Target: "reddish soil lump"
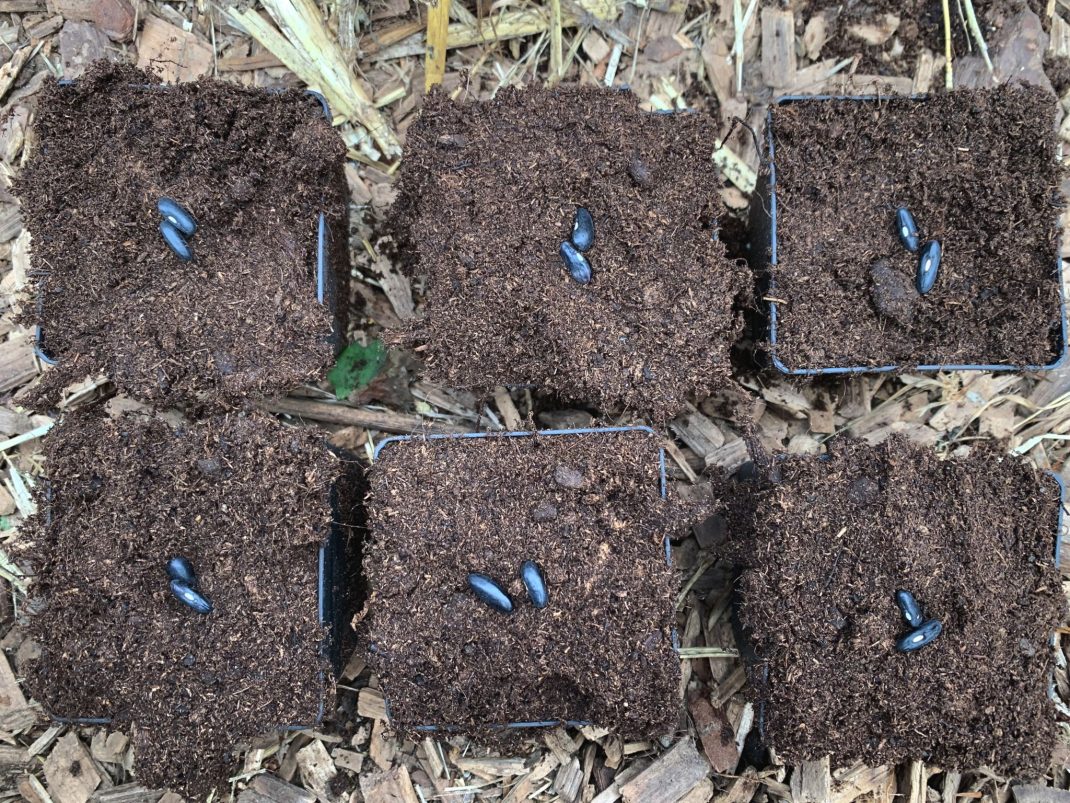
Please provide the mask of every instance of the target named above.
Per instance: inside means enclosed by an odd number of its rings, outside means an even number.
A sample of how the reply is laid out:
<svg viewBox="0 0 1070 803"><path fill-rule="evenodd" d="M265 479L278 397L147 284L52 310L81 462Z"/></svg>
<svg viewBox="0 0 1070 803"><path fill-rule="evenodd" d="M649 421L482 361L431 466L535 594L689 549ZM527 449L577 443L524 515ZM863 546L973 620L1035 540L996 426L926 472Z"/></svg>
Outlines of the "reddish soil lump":
<svg viewBox="0 0 1070 803"><path fill-rule="evenodd" d="M54 403L65 384L105 372L122 391L161 406L193 402L232 406L251 396L280 392L320 375L332 359L332 314L316 302L317 217L325 210L331 242L328 282L344 280L348 262L344 146L325 119L319 101L301 92L252 90L209 80L163 88L151 76L128 66L98 64L82 79L70 85L48 84L42 92L35 130L37 147L15 185L31 236L32 277L23 313L24 323L42 326L44 351L57 362L30 397L36 404ZM200 227L190 239L195 261L183 263L167 249L158 229L157 199L170 196L194 215Z"/></svg>
<svg viewBox="0 0 1070 803"><path fill-rule="evenodd" d="M1053 558L1060 500L1057 483L1022 461L979 448L966 459L940 460L935 453L895 438L876 448L856 441L833 443L829 459L790 456L775 465L780 478L756 499L756 526L737 545L742 565L740 617L758 657L749 670L757 698L765 704L766 739L787 765L831 755L835 765L844 766L857 759L873 766L916 758L953 770L987 765L1003 776L1044 774L1048 767L1055 736L1055 711L1046 694L1053 665L1050 637L1066 608ZM944 630L935 642L915 653L898 653L894 642L908 631L893 596L898 588L913 592L927 617L942 620Z"/></svg>
<svg viewBox="0 0 1070 803"><path fill-rule="evenodd" d="M371 593L367 636L395 726L406 732L420 725L453 725L470 734L486 734L487 726L520 721L586 720L638 739L673 731L678 713L679 662L673 647L675 577L665 559L663 537L675 534L674 503L660 497L658 440L649 433L632 434L416 441L389 444L372 470L369 506L370 547L364 563ZM496 580L514 601L514 613L504 615L478 600L465 583L468 571L485 573ZM542 568L549 594L549 606L538 611L528 599L520 578L521 565L530 558Z"/></svg>
<svg viewBox="0 0 1070 803"><path fill-rule="evenodd" d="M282 725L315 723L323 703L329 712L334 690L326 685L321 647L326 634L318 619L318 549L331 527L330 485L342 472L317 431L287 428L266 417L221 417L175 427L157 418L131 413L115 419L90 410L68 415L44 442L49 478L38 496L39 511L20 538L20 551L34 577L28 629L43 652L27 673L26 684L50 714L69 717L110 717L118 728L134 728L138 780L149 787L169 787L200 798L226 777L233 744ZM165 563L179 554L192 562L202 591L215 607L204 617L179 604L169 592Z"/></svg>
<svg viewBox="0 0 1070 803"><path fill-rule="evenodd" d="M487 390L499 385L533 385L572 400L590 401L601 409L626 408L658 418L675 415L690 394L704 395L730 377L729 351L743 327L737 300L750 284L747 269L725 258L723 243L712 238L721 213L720 180L710 157L718 132L716 122L702 114L661 115L642 112L635 97L625 92L572 87L551 89L502 90L493 101L455 103L437 92L427 98L420 119L410 128L395 213L402 252L412 272L427 277L423 315L404 335L408 343L422 347L429 376L451 386ZM588 208L595 220L595 242L588 253L594 279L584 286L571 279L559 254L559 245L569 236L577 207Z"/></svg>
<svg viewBox="0 0 1070 803"><path fill-rule="evenodd" d="M803 101L773 108L777 201L778 265L772 268L778 307L777 355L788 368L938 364L1047 365L1062 353L1060 290L1056 272L1060 174L1054 142L1055 99L1038 89L1005 86L993 91L961 91L920 101L898 98L875 101ZM888 288L874 284L873 266L881 260L907 282L914 282L918 259L901 245L895 233L894 216L898 205L910 209L925 239L941 240L944 258L935 286L927 295L910 294L908 309L898 302L894 315L887 311Z"/></svg>

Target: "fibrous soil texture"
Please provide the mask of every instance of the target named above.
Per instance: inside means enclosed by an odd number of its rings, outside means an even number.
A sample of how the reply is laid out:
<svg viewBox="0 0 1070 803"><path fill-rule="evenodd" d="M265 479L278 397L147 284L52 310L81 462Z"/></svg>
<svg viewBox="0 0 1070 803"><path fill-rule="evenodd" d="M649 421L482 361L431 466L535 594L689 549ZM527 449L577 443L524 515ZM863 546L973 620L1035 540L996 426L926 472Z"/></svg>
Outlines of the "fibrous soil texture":
<svg viewBox="0 0 1070 803"><path fill-rule="evenodd" d="M226 778L232 745L283 725L311 725L332 701L322 650L327 633L319 621L317 587L318 552L332 525L331 486L343 471L316 431L283 427L267 417L218 417L178 426L144 414L128 413L116 418L90 411L71 414L46 439L47 478L38 497L39 512L20 539L20 550L34 578L29 633L42 648L25 681L51 715L72 718L108 718L116 728L133 728L139 781L149 787L168 787L200 796ZM170 592L166 563L178 555L190 560L201 593L214 607L204 616L181 604Z"/></svg>
<svg viewBox="0 0 1070 803"><path fill-rule="evenodd" d="M1007 86L994 90L961 91L920 100L903 99L801 101L774 107L771 119L775 164L777 264L771 268L778 314L775 354L789 368L987 364L1042 366L1053 362L1064 350L1058 266L1059 169L1054 142L1055 99L1037 89ZM922 296L914 289L919 257L899 243L895 223L897 207L906 207L914 217L923 241L939 240L943 257L934 287Z"/></svg>
<svg viewBox="0 0 1070 803"><path fill-rule="evenodd" d="M919 758L950 770L986 766L1003 775L1039 775L1047 771L1055 736L1055 712L1047 694L1054 662L1049 639L1066 611L1054 558L1061 495L1056 481L1023 461L981 447L965 458L940 459L935 452L896 438L874 448L860 441L833 442L828 458L789 456L773 464L774 479L754 502L756 524L736 544L742 566L739 617L755 654L749 673L764 720L764 738L789 765L830 755L834 766L846 766L856 759L873 766ZM927 618L940 620L944 630L935 641L915 652L898 652L895 642L909 632L894 596L899 589L913 593Z"/></svg>
<svg viewBox="0 0 1070 803"><path fill-rule="evenodd" d="M479 736L506 722L588 721L638 739L673 731L677 719L680 670L674 647L674 574L666 560L665 538L686 527L672 512L679 503L663 499L658 440L647 432L415 441L388 444L372 471L369 510L371 546L364 563L371 593L367 637L395 727L408 731L423 725L450 726ZM477 598L466 582L470 571L488 575L513 599L513 613L501 613ZM530 559L541 569L548 589L548 606L536 609L521 582L521 566Z"/></svg>
<svg viewBox="0 0 1070 803"><path fill-rule="evenodd" d="M450 385L488 391L499 385L531 385L604 409L629 409L657 418L672 417L692 395L704 396L730 376L729 350L741 333L740 297L750 293L747 269L726 258L716 232L722 210L720 178L711 159L718 137L717 124L704 114L646 114L630 92L577 88L502 90L490 103L454 102L435 92L410 130L395 215L404 259L413 273L427 277L422 316L406 332L408 342L419 347L431 377ZM575 281L565 267L558 247L569 238L580 207L593 215L596 237L586 256L593 276L587 285Z"/></svg>
<svg viewBox="0 0 1070 803"><path fill-rule="evenodd" d="M317 258L320 212L327 214L327 288L344 279L348 263L344 149L316 98L300 92L255 90L208 80L165 87L135 68L101 63L76 83L50 83L42 90L36 125L34 155L15 183L31 238L31 281L23 313L24 322L40 327L42 351L56 363L29 398L45 406L56 401L66 384L103 373L123 391L162 407L177 404L236 406L253 396L282 392L323 373L333 357L332 332L341 325L317 299ZM184 263L164 244L157 201L171 198L192 215L199 227L187 240L194 258Z"/></svg>

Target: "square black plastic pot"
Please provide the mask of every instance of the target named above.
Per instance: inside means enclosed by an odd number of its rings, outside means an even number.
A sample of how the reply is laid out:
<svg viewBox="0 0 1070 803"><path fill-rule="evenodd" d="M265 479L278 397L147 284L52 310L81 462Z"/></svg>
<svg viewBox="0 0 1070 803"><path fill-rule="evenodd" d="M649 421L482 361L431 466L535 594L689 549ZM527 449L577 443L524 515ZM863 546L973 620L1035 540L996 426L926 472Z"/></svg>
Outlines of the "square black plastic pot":
<svg viewBox="0 0 1070 803"><path fill-rule="evenodd" d="M411 436L396 436L384 439L377 444L373 455L376 460L384 449L394 443L416 440L441 440L544 437L598 435L638 431L656 434L649 426L619 426L617 427L585 428L531 431L518 431ZM540 721L525 721L487 725L492 729L500 730L513 729L535 729L562 726L577 728L589 726L590 722L565 719ZM659 451L659 492L663 499L667 497L667 484L665 451L663 447ZM459 730L461 726L446 724L415 725L414 730L424 732L449 732ZM666 563L671 566L671 545L668 535L664 540L664 550ZM674 628L672 636L673 649L679 651L678 634ZM389 699L383 697L388 720L392 723ZM374 652L375 648L373 644L368 648Z"/></svg>
<svg viewBox="0 0 1070 803"><path fill-rule="evenodd" d="M738 617L738 611L741 601L738 592L738 571L733 578L733 585L731 609L731 622L733 631L750 683L757 688L764 689L768 684L768 666L759 660L748 635ZM1056 570L1060 565L1062 546L1062 539L1065 529L1066 486L1062 478L1054 471L1044 471L1046 475L1055 481L1059 489L1059 503L1053 559ZM757 744L751 745L748 737L749 748L760 754L768 748L765 730L765 708L767 702L763 699L758 702L756 715L757 731ZM1053 668L1048 690L1049 697L1054 701L1058 701ZM1053 633L1050 641L1051 647L1055 647L1055 634ZM761 676L755 677L759 671Z"/></svg>
<svg viewBox="0 0 1070 803"><path fill-rule="evenodd" d="M332 316L332 327L330 341L336 355L342 350L346 333L345 321L341 313L342 305L338 297L338 276L329 268L335 264L342 248L348 249L347 237L329 230L325 212L319 212L317 226L316 273L316 294L318 303L327 306ZM34 334L34 351L43 364L54 366L58 361L48 356L44 348L44 335L39 325ZM329 123L333 120L328 102L322 94L313 90L306 90L305 94L315 98L321 105L324 116ZM43 304L43 295L39 293L37 302L39 314ZM60 86L73 85L74 80L60 80ZM167 89L166 85L156 88Z"/></svg>
<svg viewBox="0 0 1070 803"><path fill-rule="evenodd" d="M777 355L778 334L777 329L778 307L776 301L769 301L768 335L771 360L775 368L782 374L793 376L816 376L909 371L927 373L946 371L1014 372L1052 370L1062 366L1068 355L1068 331L1062 260L1058 258L1055 265L1060 297L1061 339L1058 358L1046 365L968 364L944 364L861 366L834 366L814 368L790 368ZM769 167L767 180L759 186L758 203L751 207L757 210L757 219L752 220L752 229L759 254L767 247L773 274L778 263L777 226L776 163L773 110L771 105L766 116L766 134ZM782 106L801 101L873 102L885 99L875 95L840 96L834 95L792 95L778 98L773 105ZM767 294L771 296L776 292L775 277L771 275ZM912 100L923 103L926 96L911 96Z"/></svg>
<svg viewBox="0 0 1070 803"><path fill-rule="evenodd" d="M326 632L319 654L326 659L334 676L340 675L346 657L354 644L353 630L349 625L353 615L363 602L363 586L360 581L363 520L364 473L356 456L348 451L328 446L345 468L332 486L330 493L331 527L326 539L319 549L317 563L318 619ZM325 715L328 677L320 672L321 692L318 714L311 723L277 725L279 730L301 730L319 725ZM52 720L58 723L85 726L109 725L111 717L91 716L68 717L50 714Z"/></svg>

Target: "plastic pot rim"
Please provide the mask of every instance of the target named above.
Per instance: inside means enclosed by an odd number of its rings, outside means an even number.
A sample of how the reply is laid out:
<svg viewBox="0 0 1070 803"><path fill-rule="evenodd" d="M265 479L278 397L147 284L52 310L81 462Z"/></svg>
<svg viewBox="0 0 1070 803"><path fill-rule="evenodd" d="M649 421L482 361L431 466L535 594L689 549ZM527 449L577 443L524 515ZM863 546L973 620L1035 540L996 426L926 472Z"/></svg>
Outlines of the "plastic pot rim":
<svg viewBox="0 0 1070 803"><path fill-rule="evenodd" d="M814 368L790 368L776 354L778 306L776 301L769 300L769 328L768 339L771 361L778 372L790 376L815 376L890 373L904 371L931 373L946 371L1031 372L1057 369L1065 363L1070 349L1062 257L1057 256L1055 277L1058 284L1061 333L1061 342L1058 355L1052 362L1044 365L974 364L934 364L863 366L838 366ZM766 136L769 166L769 186L770 262L774 270L778 264L777 213L775 146L773 127L773 108L801 101L853 101L862 102L888 100L926 101L929 95L906 96L854 95L788 95L779 97L770 105L766 115ZM769 295L776 292L775 278L770 277Z"/></svg>
<svg viewBox="0 0 1070 803"><path fill-rule="evenodd" d="M317 618L320 626L326 630L318 651L321 658L329 659L329 646L335 634L331 630L335 603L332 588L332 568L329 564L338 548L336 541L340 537L343 526L333 520L338 517L332 515L332 524L325 541L319 547L317 553ZM276 726L276 730L285 731L302 730L319 725L323 721L326 712L327 684L326 672L322 669L318 672L321 688L318 710L313 722L302 724L281 724ZM110 725L112 717L66 717L53 714L45 709L51 720L61 724L88 726ZM50 519L50 507L47 514Z"/></svg>
<svg viewBox="0 0 1070 803"><path fill-rule="evenodd" d="M539 430L524 430L466 433L392 436L377 443L373 453L373 459L378 460L382 450L391 444L400 442L506 438L574 436L615 434L631 432L644 432L656 437L657 433L650 427L642 425L595 427ZM579 728L591 725L589 721L562 719L534 721L520 721L508 723L492 723L482 726L492 730L536 729L561 726ZM415 731L425 733L443 732L448 733L464 730L466 726L447 724L440 725L426 724L411 727ZM659 446L659 491L662 499L667 498L666 454L664 447ZM670 537L666 535L664 539L665 558L667 565L672 566ZM389 723L394 724L389 700L384 694L384 705ZM679 651L679 640L675 627L672 634L673 651Z"/></svg>
<svg viewBox="0 0 1070 803"><path fill-rule="evenodd" d="M328 298L326 275L328 258L327 253L327 228L325 211L321 211L318 216L316 241L317 245L316 260L316 297L318 303L333 308L338 303L333 292ZM48 356L42 346L43 334L39 324L34 331L33 350L38 359L47 366L56 366L59 360ZM308 89L303 93L318 100L321 105L324 116L329 124L333 119L328 102L324 96L318 91ZM68 86L76 83L72 78L59 81L61 86ZM43 292L39 292L38 304L43 306ZM160 85L155 88L168 89L173 85ZM281 89L269 91L285 91Z"/></svg>
<svg viewBox="0 0 1070 803"><path fill-rule="evenodd" d="M1058 488L1059 500L1053 559L1055 568L1059 569L1060 564L1062 541L1065 526L1066 484L1060 475L1051 470L1044 470L1042 473L1054 480ZM759 737L762 743L766 743L765 718L765 712L767 701L764 697L758 701L756 717ZM1055 670L1053 666L1050 676L1048 690L1048 697L1054 701L1059 701L1055 685ZM763 685L768 686L769 666L768 661L762 661L762 668ZM1055 632L1049 640L1049 645L1054 648L1055 644Z"/></svg>

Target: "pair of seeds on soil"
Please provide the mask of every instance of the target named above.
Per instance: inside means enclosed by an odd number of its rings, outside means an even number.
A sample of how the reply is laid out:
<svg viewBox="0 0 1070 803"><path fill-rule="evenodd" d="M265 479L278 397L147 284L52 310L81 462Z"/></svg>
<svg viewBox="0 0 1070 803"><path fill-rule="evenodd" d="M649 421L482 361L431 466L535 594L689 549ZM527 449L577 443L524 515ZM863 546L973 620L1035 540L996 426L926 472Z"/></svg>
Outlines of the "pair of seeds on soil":
<svg viewBox="0 0 1070 803"><path fill-rule="evenodd" d="M919 254L916 282L917 291L923 295L929 292L935 283L941 262L942 250L939 241L928 241L921 247L918 227L911 213L904 207L899 207L896 211L896 226L900 241L909 252Z"/></svg>
<svg viewBox="0 0 1070 803"><path fill-rule="evenodd" d="M167 573L171 579L170 588L173 595L181 602L200 614L209 614L214 606L197 590L198 584L197 577L191 564L185 557L175 557L167 562Z"/></svg>
<svg viewBox="0 0 1070 803"><path fill-rule="evenodd" d="M514 606L513 602L503 589L491 578L484 573L468 573L467 582L478 598L493 608L504 613L512 613ZM548 603L548 592L542 572L534 561L528 560L521 566L521 577L533 605L538 609L544 609Z"/></svg>
<svg viewBox="0 0 1070 803"><path fill-rule="evenodd" d="M579 207L575 214L571 238L562 243L559 250L563 261L573 279L582 285L590 282L592 275L591 266L583 254L593 245L594 237L594 222L591 213L585 208Z"/></svg>
<svg viewBox="0 0 1070 803"><path fill-rule="evenodd" d="M909 591L896 590L896 600L906 624L913 629L896 643L896 647L899 651L908 652L917 650L929 644L939 636L942 630L942 625L939 620L933 619L926 621L919 604L913 595Z"/></svg>
<svg viewBox="0 0 1070 803"><path fill-rule="evenodd" d="M159 225L159 230L165 242L175 255L182 261L192 261L192 251L186 239L194 234L197 228L197 224L189 212L172 199L168 198L161 198L157 204L158 211L164 219Z"/></svg>

